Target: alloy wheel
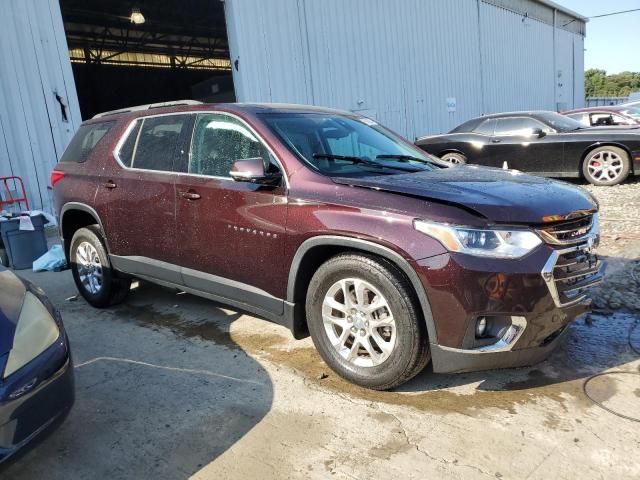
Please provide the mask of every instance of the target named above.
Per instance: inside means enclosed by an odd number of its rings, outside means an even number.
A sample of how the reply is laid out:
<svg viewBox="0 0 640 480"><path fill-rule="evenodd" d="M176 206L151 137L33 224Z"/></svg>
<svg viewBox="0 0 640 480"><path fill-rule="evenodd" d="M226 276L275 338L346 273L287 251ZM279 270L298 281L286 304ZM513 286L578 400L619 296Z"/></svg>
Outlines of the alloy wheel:
<svg viewBox="0 0 640 480"><path fill-rule="evenodd" d="M463 156L459 154L446 154L441 157L441 160L452 164L457 165L465 164L466 162Z"/></svg>
<svg viewBox="0 0 640 480"><path fill-rule="evenodd" d="M591 177L597 181L603 181L608 182L615 181L622 173L624 166L623 159L616 152L609 150L601 150L590 157L587 164L588 172Z"/></svg>
<svg viewBox="0 0 640 480"><path fill-rule="evenodd" d="M79 244L76 250L76 260L79 278L84 288L89 292L95 295L101 291L103 284L103 274L102 265L96 248L90 243L85 241Z"/></svg>
<svg viewBox="0 0 640 480"><path fill-rule="evenodd" d="M342 358L354 365L362 367L371 367L379 365L388 359L396 346L396 338L397 332L396 323L386 298L371 284L361 279L353 278L346 278L334 283L329 289L324 299L322 309L322 315L325 332L332 346Z"/></svg>

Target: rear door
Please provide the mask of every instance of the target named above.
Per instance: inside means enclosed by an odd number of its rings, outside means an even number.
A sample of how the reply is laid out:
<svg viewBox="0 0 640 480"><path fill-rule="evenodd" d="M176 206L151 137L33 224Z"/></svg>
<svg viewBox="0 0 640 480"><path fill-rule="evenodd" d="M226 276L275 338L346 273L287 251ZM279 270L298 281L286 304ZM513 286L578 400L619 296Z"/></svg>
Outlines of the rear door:
<svg viewBox="0 0 640 480"><path fill-rule="evenodd" d="M181 147L184 137L189 134L193 115L183 114L144 117L132 123L117 147L112 160L103 174L98 190L97 203L104 212L101 216L111 254L115 256L113 260L114 266L129 273L180 283L181 277L177 264L179 260L177 252L175 213L175 166L186 153Z"/></svg>
<svg viewBox="0 0 640 480"><path fill-rule="evenodd" d="M271 187L233 181L228 173L236 160L259 157L264 159L266 168L273 170L279 168L272 153L245 122L234 116L223 113L202 113L197 115L193 131L188 164L183 167L184 173L177 177L176 192L177 229L180 245L180 263L183 267L184 285L237 301L252 304L272 312L281 313L282 303L273 298L281 293L284 264L278 259L282 258L287 210L286 184Z"/></svg>
<svg viewBox="0 0 640 480"><path fill-rule="evenodd" d="M527 172L546 174L552 174L563 171L563 154L564 146L562 138L555 131L545 124L533 118L520 116L498 118L489 147L492 165L501 167L506 166L511 169L515 169ZM544 136L540 137L534 134L534 129L540 129L544 132Z"/></svg>

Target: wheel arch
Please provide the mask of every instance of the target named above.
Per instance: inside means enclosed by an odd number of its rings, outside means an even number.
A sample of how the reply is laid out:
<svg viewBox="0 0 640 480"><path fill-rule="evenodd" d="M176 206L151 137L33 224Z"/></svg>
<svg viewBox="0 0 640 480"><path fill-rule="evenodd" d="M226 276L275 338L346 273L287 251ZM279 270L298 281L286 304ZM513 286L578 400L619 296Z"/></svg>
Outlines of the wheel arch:
<svg viewBox="0 0 640 480"><path fill-rule="evenodd" d="M104 233L104 230L102 222L97 212L91 206L78 202L69 202L62 207L60 213L60 233L63 241L66 258L69 260L70 241L76 231L81 228L97 224ZM106 235L104 238L107 254L109 251Z"/></svg>
<svg viewBox="0 0 640 480"><path fill-rule="evenodd" d="M398 253L385 246L366 240L350 237L325 235L309 238L301 244L294 256L289 273L287 291L287 302L295 305L294 318L295 332L307 331L305 305L306 289L312 276L320 265L330 258L340 253L348 252L372 254L383 258L390 262L404 274L409 281L420 305L420 309L427 328L429 342L437 344L437 334L429 302L426 293L418 276L407 260Z"/></svg>
<svg viewBox="0 0 640 480"><path fill-rule="evenodd" d="M585 148L581 157L578 167L578 171L581 177L584 178L583 170L583 166L586 159L590 152L598 148L602 147L611 146L619 148L623 150L627 155L629 160L630 168L630 172L634 174L636 173L634 167L632 159L631 150L625 144L614 141L605 141L603 142L597 142L592 144Z"/></svg>
<svg viewBox="0 0 640 480"><path fill-rule="evenodd" d="M466 158L468 158L467 154L460 149L461 148L452 147L448 147L439 152L437 156L440 157L448 153L454 153L459 154L465 157Z"/></svg>

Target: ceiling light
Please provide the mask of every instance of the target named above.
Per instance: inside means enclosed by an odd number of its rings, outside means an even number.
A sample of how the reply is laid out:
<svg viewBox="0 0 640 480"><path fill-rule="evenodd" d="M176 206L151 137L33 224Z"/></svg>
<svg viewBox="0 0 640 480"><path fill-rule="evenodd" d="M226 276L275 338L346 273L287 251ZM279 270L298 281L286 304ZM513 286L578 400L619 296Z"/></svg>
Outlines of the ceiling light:
<svg viewBox="0 0 640 480"><path fill-rule="evenodd" d="M131 14L130 17L130 21L135 24L141 24L145 23L145 18L141 12L140 9L136 8L132 8Z"/></svg>

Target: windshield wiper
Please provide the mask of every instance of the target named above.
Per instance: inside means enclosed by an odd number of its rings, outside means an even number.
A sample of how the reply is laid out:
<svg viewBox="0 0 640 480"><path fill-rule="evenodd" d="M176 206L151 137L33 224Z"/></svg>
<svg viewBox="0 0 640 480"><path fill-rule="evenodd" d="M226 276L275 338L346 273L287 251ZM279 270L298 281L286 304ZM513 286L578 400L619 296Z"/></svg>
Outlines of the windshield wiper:
<svg viewBox="0 0 640 480"><path fill-rule="evenodd" d="M409 155L399 154L382 154L376 156L376 159L394 159L405 162L410 161L415 161L426 164L441 166L441 165L434 161L429 160Z"/></svg>
<svg viewBox="0 0 640 480"><path fill-rule="evenodd" d="M409 169L395 166L385 165L369 160L360 157L354 156L337 155L333 154L315 153L312 155L314 159L321 158L333 160L342 160L349 161L355 164L361 164L374 167L380 169L386 169L384 168L392 169L409 172L414 172L418 170L414 169Z"/></svg>
<svg viewBox="0 0 640 480"><path fill-rule="evenodd" d="M314 159L318 159L343 160L350 161L354 163L370 164L375 166L382 167L382 166L374 162L355 156L349 156L333 154L315 153L312 155Z"/></svg>

